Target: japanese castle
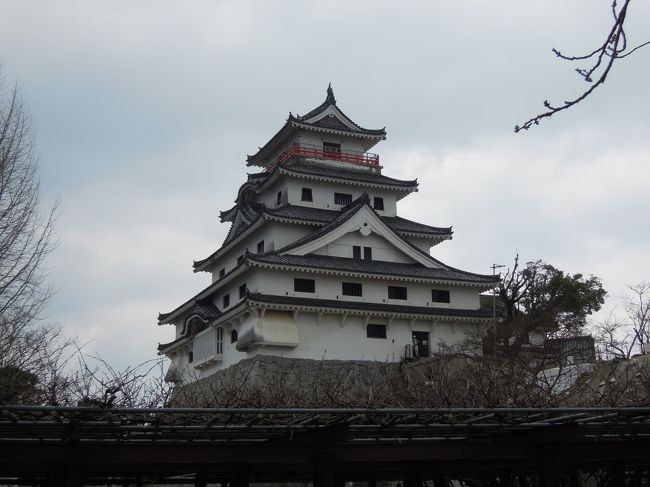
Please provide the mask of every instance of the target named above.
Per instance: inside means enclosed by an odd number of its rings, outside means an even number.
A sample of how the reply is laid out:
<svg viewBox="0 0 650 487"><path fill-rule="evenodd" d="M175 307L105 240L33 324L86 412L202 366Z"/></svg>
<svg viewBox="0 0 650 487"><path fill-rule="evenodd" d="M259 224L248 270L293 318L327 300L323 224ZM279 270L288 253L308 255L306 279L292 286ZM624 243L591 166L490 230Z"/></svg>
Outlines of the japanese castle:
<svg viewBox="0 0 650 487"><path fill-rule="evenodd" d="M157 348L172 361L168 380L186 383L211 375L244 359L260 355L282 356L288 358L395 362L425 358L484 330L492 321L492 311L480 309L479 294L492 287L494 276L469 273L451 267L430 256L430 248L453 237L451 227L434 227L397 216L397 202L419 189L417 180L400 180L383 175L378 154L367 152L387 136L385 129L365 129L354 122L338 107L331 85L323 103L303 116L290 114L283 127L253 155L247 157L247 165L257 168L240 187L233 207L221 212L221 221L232 225L222 245L210 255L194 263L194 272L210 272L213 283L171 312L159 314L159 325L174 325L176 339Z"/></svg>

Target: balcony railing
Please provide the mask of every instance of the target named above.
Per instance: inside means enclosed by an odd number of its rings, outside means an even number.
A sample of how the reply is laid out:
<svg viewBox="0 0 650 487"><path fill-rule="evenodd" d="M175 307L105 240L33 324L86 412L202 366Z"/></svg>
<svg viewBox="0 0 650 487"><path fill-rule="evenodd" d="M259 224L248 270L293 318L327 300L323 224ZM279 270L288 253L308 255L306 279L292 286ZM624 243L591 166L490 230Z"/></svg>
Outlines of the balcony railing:
<svg viewBox="0 0 650 487"><path fill-rule="evenodd" d="M379 155L371 153L350 150L342 151L336 148L307 144L300 144L294 143L287 148L278 158L277 163L281 163L294 156L305 157L328 160L332 160L364 166L375 167L379 167Z"/></svg>
<svg viewBox="0 0 650 487"><path fill-rule="evenodd" d="M223 328L208 328L208 329L196 335L193 341L193 366L196 368L202 368L214 363L222 360L223 342Z"/></svg>

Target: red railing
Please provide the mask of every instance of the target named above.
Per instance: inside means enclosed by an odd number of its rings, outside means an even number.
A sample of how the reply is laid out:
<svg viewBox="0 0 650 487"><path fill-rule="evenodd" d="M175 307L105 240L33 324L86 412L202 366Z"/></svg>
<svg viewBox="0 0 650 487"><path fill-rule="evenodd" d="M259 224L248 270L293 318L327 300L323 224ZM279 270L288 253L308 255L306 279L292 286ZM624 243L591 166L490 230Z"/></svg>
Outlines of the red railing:
<svg viewBox="0 0 650 487"><path fill-rule="evenodd" d="M341 151L335 148L326 147L314 145L294 143L285 150L278 158L277 163L281 163L294 156L315 158L340 161L353 164L375 167L379 166L379 154L367 153L356 151Z"/></svg>

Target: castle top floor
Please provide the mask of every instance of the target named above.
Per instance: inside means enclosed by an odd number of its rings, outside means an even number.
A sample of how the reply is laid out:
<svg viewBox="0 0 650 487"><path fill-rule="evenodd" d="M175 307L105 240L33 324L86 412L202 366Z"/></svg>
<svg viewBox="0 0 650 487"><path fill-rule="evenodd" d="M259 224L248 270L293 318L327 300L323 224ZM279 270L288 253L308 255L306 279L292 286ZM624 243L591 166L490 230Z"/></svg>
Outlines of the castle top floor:
<svg viewBox="0 0 650 487"><path fill-rule="evenodd" d="M318 159L334 166L352 166L356 169L380 173L379 155L367 152L380 141L386 138L386 129L367 129L360 126L350 119L337 105L331 85L327 88L327 97L323 103L303 116L290 114L282 128L256 153L247 157L247 165L258 166L270 170L294 157Z"/></svg>

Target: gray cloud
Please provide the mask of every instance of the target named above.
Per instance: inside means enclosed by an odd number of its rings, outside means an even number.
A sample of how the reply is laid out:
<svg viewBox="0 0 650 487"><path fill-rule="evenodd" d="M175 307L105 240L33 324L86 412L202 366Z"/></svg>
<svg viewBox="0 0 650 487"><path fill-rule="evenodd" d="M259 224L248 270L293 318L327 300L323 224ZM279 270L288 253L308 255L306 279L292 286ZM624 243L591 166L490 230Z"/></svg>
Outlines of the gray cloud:
<svg viewBox="0 0 650 487"><path fill-rule="evenodd" d="M218 223L218 210L230 207L247 170L243 159L277 131L289 112L304 113L322 101L327 83L332 81L341 107L354 119L369 127L388 126L388 140L377 146L387 175L420 178L420 192L400 203L403 215L434 225L455 225L455 239L434 248L434 255L466 269L486 273L492 262L509 263L517 250L524 259L541 258L569 271L599 274L613 297L623 293L624 285L648 278L647 164L649 50L640 52L615 68L607 83L591 100L523 135L514 135L511 128L536 112L545 98L561 102L585 88L570 66L553 58L551 46L576 55L600 42L609 25L609 4L594 5L590 0L537 2L463 0L458 2L374 1L342 2L255 1L133 2L43 2L6 0L0 20L0 56L7 79L19 81L33 115L41 154L43 188L49 201L61 193L65 208L59 224L61 246L52 257L52 279L60 290L52 303L51 318L82 339L112 362L123 365L153 357L157 340L171 339L171 330L156 328L156 313L172 308L209 282L208 276L191 274L191 262L218 247L228 228ZM632 39L645 40L650 4L634 4L627 35Z"/></svg>

